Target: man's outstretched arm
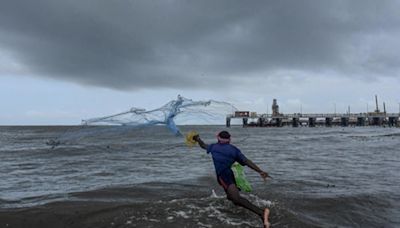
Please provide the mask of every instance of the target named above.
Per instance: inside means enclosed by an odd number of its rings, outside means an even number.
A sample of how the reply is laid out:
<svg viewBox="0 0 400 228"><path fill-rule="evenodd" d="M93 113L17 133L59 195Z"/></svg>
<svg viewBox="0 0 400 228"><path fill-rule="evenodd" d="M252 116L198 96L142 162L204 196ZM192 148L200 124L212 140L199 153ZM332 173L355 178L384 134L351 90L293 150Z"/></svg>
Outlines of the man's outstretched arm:
<svg viewBox="0 0 400 228"><path fill-rule="evenodd" d="M197 141L198 142L200 147L206 150L207 150L208 145L202 141L202 140L199 135L195 135L194 137L193 135L193 140Z"/></svg>
<svg viewBox="0 0 400 228"><path fill-rule="evenodd" d="M255 164L249 159L246 159L245 162L246 165L260 174L260 175L264 180L268 177L270 177L271 178L268 173L262 170Z"/></svg>

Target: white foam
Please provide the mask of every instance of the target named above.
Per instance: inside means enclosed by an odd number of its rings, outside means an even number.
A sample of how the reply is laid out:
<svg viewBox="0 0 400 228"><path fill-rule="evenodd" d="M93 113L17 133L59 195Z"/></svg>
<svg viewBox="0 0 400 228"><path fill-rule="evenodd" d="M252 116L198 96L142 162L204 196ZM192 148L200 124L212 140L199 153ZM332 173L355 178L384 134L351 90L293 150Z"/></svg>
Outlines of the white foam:
<svg viewBox="0 0 400 228"><path fill-rule="evenodd" d="M204 197L195 199L191 198L177 199L165 202L168 203L179 204L181 210L177 210L172 207L168 207L167 210L169 213L167 220L171 220L177 217L193 220L197 222L198 227L212 227L212 225L200 223L199 220L202 218L207 218L219 220L221 224L225 224L236 227L251 226L260 226L260 221L254 217L256 219L244 219L237 216L242 212L237 210L246 210L240 208L240 209L235 206L229 201L225 199L225 195L217 195L215 190L211 190L211 195ZM262 199L255 195L249 194L244 194L242 195L252 202L261 207L270 206L274 204L271 201ZM233 211L238 215L232 216L231 211ZM200 199L201 203L198 203Z"/></svg>
<svg viewBox="0 0 400 228"><path fill-rule="evenodd" d="M200 226L198 227L205 227L210 228L213 226L211 225L204 224L200 222L199 222L196 224Z"/></svg>
<svg viewBox="0 0 400 228"><path fill-rule="evenodd" d="M269 200L267 200L260 198L256 195L252 194L248 194L250 195L242 195L250 201L254 202L257 206L262 207L270 207L274 205L274 203Z"/></svg>
<svg viewBox="0 0 400 228"><path fill-rule="evenodd" d="M189 217L184 211L179 211L175 212L176 215L182 217L186 219L190 218Z"/></svg>
<svg viewBox="0 0 400 228"><path fill-rule="evenodd" d="M157 219L153 219L151 218L146 221L155 222L159 222L161 221Z"/></svg>
<svg viewBox="0 0 400 228"><path fill-rule="evenodd" d="M226 223L230 225L237 226L247 225L249 226L253 226L255 225L249 222L244 221L240 222L236 222L232 221L229 219L225 219Z"/></svg>
<svg viewBox="0 0 400 228"><path fill-rule="evenodd" d="M213 198L218 198L218 197L214 189L212 189L212 193L210 197Z"/></svg>

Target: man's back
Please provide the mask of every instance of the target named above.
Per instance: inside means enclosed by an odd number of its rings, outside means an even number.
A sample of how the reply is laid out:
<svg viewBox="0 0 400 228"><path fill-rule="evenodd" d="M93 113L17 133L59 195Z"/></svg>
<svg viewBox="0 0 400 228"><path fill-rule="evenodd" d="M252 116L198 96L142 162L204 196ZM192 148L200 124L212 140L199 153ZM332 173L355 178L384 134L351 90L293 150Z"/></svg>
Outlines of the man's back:
<svg viewBox="0 0 400 228"><path fill-rule="evenodd" d="M217 175L221 173L225 170L231 168L232 164L236 161L243 165L245 165L245 160L247 159L241 152L238 148L228 143L217 143L213 144L210 144L207 149L207 153L211 153L213 159L214 165Z"/></svg>

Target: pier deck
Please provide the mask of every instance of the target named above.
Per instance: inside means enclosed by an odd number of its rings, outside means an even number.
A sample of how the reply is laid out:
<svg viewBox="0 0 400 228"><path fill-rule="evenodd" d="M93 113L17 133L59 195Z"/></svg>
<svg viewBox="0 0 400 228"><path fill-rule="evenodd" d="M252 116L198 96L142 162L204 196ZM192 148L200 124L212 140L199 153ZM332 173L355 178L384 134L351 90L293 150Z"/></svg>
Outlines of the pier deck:
<svg viewBox="0 0 400 228"><path fill-rule="evenodd" d="M294 127L305 126L313 127L318 126L325 126L329 127L334 126L379 126L400 127L400 113L350 113L340 114L336 113L304 114L299 113L291 114L281 114L277 115L269 114L264 114L258 115L248 112L240 112L240 115L234 114L228 115L226 118L226 126L230 127L232 119L241 119L244 127L250 126L257 127L273 127L290 126Z"/></svg>

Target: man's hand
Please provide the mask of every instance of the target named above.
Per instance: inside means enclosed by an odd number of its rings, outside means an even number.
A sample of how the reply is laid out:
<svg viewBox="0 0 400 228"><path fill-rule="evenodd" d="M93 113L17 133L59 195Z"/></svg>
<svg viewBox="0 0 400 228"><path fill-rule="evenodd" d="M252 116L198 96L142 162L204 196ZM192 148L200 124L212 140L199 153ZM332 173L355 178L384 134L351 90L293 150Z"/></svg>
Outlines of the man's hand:
<svg viewBox="0 0 400 228"><path fill-rule="evenodd" d="M195 141L198 142L200 138L199 134L195 135L191 138Z"/></svg>
<svg viewBox="0 0 400 228"><path fill-rule="evenodd" d="M195 135L191 138L195 141L198 142L200 147L206 150L207 150L208 145L203 142L200 137L198 133L197 135Z"/></svg>
<svg viewBox="0 0 400 228"><path fill-rule="evenodd" d="M245 162L245 164L255 171L260 174L260 175L264 180L265 181L267 180L265 179L269 177L272 178L267 172L265 172L262 170L255 164L249 159L246 159Z"/></svg>
<svg viewBox="0 0 400 228"><path fill-rule="evenodd" d="M267 178L270 177L268 173L263 171L262 171L259 173L260 175L264 180L265 182Z"/></svg>

